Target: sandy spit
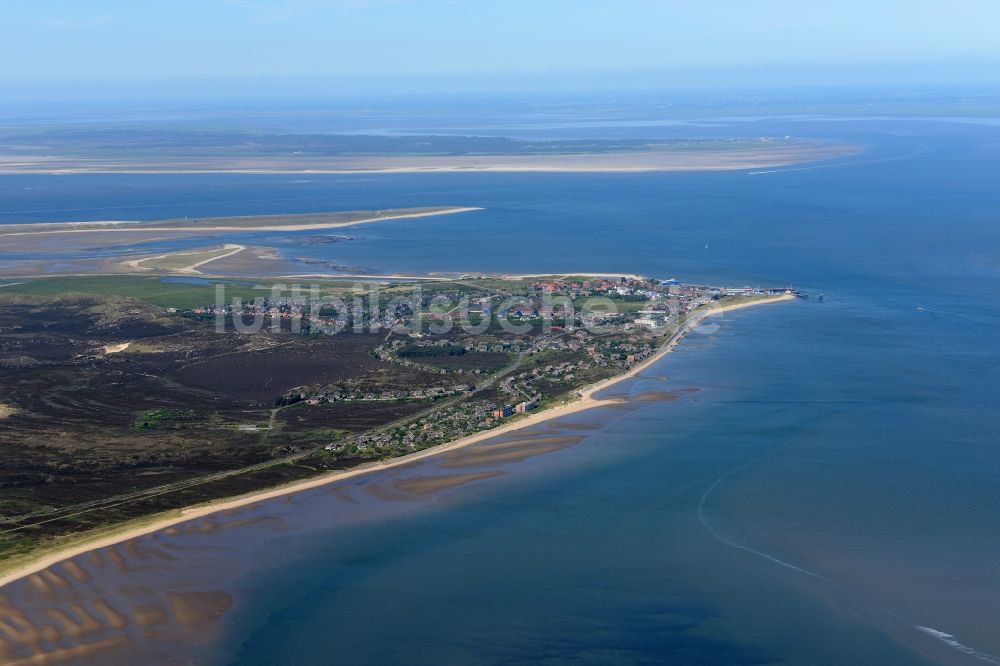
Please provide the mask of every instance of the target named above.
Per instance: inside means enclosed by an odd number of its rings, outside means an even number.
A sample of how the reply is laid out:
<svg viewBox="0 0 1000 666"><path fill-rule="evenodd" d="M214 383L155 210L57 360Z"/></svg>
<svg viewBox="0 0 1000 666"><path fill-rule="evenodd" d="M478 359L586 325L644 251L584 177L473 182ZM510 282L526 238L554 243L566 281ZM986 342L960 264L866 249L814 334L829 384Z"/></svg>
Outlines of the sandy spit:
<svg viewBox="0 0 1000 666"><path fill-rule="evenodd" d="M363 224L402 219L429 217L481 210L477 207L461 207L448 209L416 213L410 213L360 219L351 221L314 224L260 226L216 226L212 227L202 226L186 227L182 226L162 227L149 226L143 223L136 223L134 227L117 227L74 229L51 229L35 231L5 232L0 226L0 236L21 236L78 233L165 232L182 232L186 233L197 232L211 233L224 231L259 232L320 230L353 226ZM87 222L87 224L112 224L116 222Z"/></svg>

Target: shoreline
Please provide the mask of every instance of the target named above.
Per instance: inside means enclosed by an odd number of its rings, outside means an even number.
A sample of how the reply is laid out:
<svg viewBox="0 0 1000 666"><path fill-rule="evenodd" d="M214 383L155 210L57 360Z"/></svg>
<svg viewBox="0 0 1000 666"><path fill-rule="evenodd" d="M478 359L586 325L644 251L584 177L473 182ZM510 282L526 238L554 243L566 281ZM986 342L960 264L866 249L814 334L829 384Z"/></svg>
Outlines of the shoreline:
<svg viewBox="0 0 1000 666"><path fill-rule="evenodd" d="M203 174L288 175L353 175L443 173L627 173L740 171L751 169L774 168L849 156L855 153L847 153L831 157L775 162L750 162L743 164L694 165L646 166L569 167L557 166L500 166L466 167L457 166L393 167L362 169L181 169L171 170L63 168L28 170L0 169L0 175L40 175L125 174L150 175Z"/></svg>
<svg viewBox="0 0 1000 666"><path fill-rule="evenodd" d="M756 306L796 300L793 294L782 295L707 309L687 319L654 354L620 374L584 387L576 392L576 398L567 403L548 408L502 426L477 433L443 444L392 459L364 464L352 469L322 475L315 478L206 504L180 509L178 515L156 517L150 516L145 524L130 527L128 522L118 527L109 527L89 539L85 537L75 544L69 544L37 559L0 574L0 588L42 571L59 563L85 553L143 536L179 524L217 513L254 505L260 502L312 489L381 470L391 469L459 449L551 420L603 405L615 404L621 400L594 398L595 393L632 378L670 354L689 332L705 319L728 312Z"/></svg>
<svg viewBox="0 0 1000 666"><path fill-rule="evenodd" d="M84 224L95 225L108 225L103 227L89 228L75 228L45 229L37 231L26 230L9 232L4 231L4 225L0 225L0 237L77 233L154 232L200 232L211 233L230 231L254 233L261 232L322 230L393 220L429 217L484 210L480 207L457 207L448 209L381 216L348 221L311 224L298 224L262 226L190 226L157 227L145 225L157 223L113 221L35 223L27 224L5 225L18 227L43 226L68 226ZM135 226L110 226L123 223Z"/></svg>
<svg viewBox="0 0 1000 666"><path fill-rule="evenodd" d="M34 174L39 175L112 174L214 174L279 175L323 175L451 173L625 173L733 171L787 166L851 156L863 151L863 147L852 144L830 144L806 141L792 146L757 145L740 149L710 150L632 151L598 153L575 153L491 155L464 155L332 156L324 158L298 158L291 160L263 156L238 158L210 156L175 162L164 167L157 167L150 157L127 161L115 161L107 157L74 158L58 157L49 162L46 157L0 155L0 175Z"/></svg>
<svg viewBox="0 0 1000 666"><path fill-rule="evenodd" d="M634 279L642 279L646 276L624 272L587 273L580 272L532 274L448 274L442 273L408 274L393 273L385 274L333 273L316 273L282 274L257 276L235 275L222 275L200 272L197 276L212 280L254 280L260 282L282 279L292 280L313 279L333 281L347 279L381 281L392 281L396 280L433 282L484 279L502 279L506 280L523 279L583 277L588 278L609 278L626 277ZM179 274L161 269L150 269L150 272L97 272L75 273L48 273L44 275L24 274L0 274L0 279L41 280L52 278L83 277L171 277ZM0 288L25 284L21 281L1 284Z"/></svg>

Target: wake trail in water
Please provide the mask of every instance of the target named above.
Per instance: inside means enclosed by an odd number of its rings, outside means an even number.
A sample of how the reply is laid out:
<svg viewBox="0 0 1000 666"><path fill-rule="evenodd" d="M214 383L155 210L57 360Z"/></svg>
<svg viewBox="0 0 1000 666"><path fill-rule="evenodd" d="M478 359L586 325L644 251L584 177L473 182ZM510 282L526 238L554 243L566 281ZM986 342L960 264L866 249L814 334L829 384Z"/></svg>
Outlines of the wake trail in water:
<svg viewBox="0 0 1000 666"><path fill-rule="evenodd" d="M773 450L740 466L729 470L718 477L705 489L698 503L698 513L699 521L715 539L730 547L747 552L801 574L813 577L835 585L836 583L820 574L798 566L765 552L735 541L723 535L710 524L705 513L705 506L707 499L717 487L734 474L749 468L786 448L789 444L785 444Z"/></svg>
<svg viewBox="0 0 1000 666"><path fill-rule="evenodd" d="M961 643L952 635L929 627L916 625L916 628L921 631L930 636L963 653L986 662L994 664L1000 664L1000 660L987 653L982 652Z"/></svg>
<svg viewBox="0 0 1000 666"><path fill-rule="evenodd" d="M930 315L936 321L943 319L948 320L958 320L972 325L976 327L996 327L996 322L1000 316L982 311L975 311L974 316L970 315L965 312L937 309L924 306L917 306L915 310Z"/></svg>
<svg viewBox="0 0 1000 666"><path fill-rule="evenodd" d="M932 628L911 623L896 612L835 580L804 567L792 563L766 552L738 542L724 535L709 522L705 509L708 498L718 487L731 477L773 456L788 447L791 443L786 443L742 465L733 468L721 474L705 489L700 498L697 509L699 521L710 535L718 541L734 549L748 553L796 573L822 581L846 593L897 620L927 635L964 654L984 662L1000 666L1000 658L966 645L957 640L954 635Z"/></svg>

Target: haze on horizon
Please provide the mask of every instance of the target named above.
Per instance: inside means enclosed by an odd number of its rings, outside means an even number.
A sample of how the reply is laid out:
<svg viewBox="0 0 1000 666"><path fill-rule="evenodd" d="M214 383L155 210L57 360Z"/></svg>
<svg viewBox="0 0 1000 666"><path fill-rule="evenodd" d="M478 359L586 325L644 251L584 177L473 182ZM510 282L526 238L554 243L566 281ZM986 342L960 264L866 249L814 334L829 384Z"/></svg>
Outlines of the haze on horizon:
<svg viewBox="0 0 1000 666"><path fill-rule="evenodd" d="M167 4L121 0L42 0L31 3L6 3L0 13L0 58L9 64L0 77L6 101L195 96L281 95L639 90L670 86L694 88L904 84L1000 84L999 4L992 0L904 0L817 2L786 0L687 2L568 0L488 2L481 0L181 0Z"/></svg>

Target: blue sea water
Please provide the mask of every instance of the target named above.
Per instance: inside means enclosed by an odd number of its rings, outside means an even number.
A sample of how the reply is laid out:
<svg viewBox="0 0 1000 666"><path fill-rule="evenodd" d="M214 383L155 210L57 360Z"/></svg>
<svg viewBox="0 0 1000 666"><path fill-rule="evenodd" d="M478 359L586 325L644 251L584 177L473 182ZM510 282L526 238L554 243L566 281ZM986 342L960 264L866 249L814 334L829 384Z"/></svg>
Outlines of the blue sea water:
<svg viewBox="0 0 1000 666"><path fill-rule="evenodd" d="M322 491L253 509L254 515L281 519L281 529L229 533L190 546L207 559L243 562L222 578L237 602L214 639L191 652L209 663L552 663L831 664L1000 663L1000 441L1000 349L1000 127L941 121L768 119L739 124L742 134L792 133L865 143L866 153L828 163L751 173L625 174L447 174L357 176L133 175L0 177L0 220L7 223L88 219L137 219L455 204L484 207L477 213L359 226L352 241L295 251L385 271L628 271L721 284L793 285L826 297L740 312L685 340L679 351L619 390L637 398L651 391L698 389L671 401L634 400L628 409L604 408L573 417L552 432L580 434L583 440L558 452L500 466L503 476L484 478L410 502L379 499L365 485L389 482L397 471L355 485L351 501L375 505L367 519L338 520L350 504ZM290 242L287 237L257 234L261 244Z"/></svg>

